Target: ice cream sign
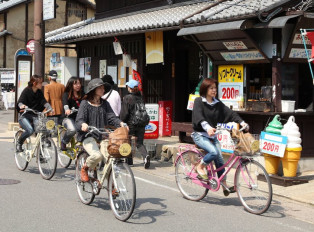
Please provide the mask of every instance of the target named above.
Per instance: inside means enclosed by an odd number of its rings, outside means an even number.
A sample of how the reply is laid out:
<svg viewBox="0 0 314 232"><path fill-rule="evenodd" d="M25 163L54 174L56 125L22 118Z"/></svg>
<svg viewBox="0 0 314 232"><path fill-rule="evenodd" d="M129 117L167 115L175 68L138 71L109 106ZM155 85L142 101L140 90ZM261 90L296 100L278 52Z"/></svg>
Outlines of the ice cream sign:
<svg viewBox="0 0 314 232"><path fill-rule="evenodd" d="M144 140L145 139L157 139L158 137L159 128L158 127L159 122L158 121L158 113L159 109L158 104L145 104L146 110L150 118L150 122L149 123L145 128Z"/></svg>

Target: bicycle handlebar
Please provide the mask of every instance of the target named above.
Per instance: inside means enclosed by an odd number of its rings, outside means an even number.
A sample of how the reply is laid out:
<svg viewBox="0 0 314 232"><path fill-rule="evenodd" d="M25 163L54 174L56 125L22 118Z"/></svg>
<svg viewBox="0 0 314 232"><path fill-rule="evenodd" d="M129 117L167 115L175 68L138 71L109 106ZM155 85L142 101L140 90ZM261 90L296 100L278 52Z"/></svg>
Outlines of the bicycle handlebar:
<svg viewBox="0 0 314 232"><path fill-rule="evenodd" d="M96 132L102 135L108 135L112 132L114 131L110 129L106 129L106 131L100 131L102 130L93 126L88 126L88 133L84 136L86 137L90 134L94 133L95 132Z"/></svg>
<svg viewBox="0 0 314 232"><path fill-rule="evenodd" d="M43 115L48 113L52 111L53 109L52 108L44 112L40 112L32 109L30 108L25 108L23 113L21 115L22 117L25 113L30 112L32 112L37 115Z"/></svg>

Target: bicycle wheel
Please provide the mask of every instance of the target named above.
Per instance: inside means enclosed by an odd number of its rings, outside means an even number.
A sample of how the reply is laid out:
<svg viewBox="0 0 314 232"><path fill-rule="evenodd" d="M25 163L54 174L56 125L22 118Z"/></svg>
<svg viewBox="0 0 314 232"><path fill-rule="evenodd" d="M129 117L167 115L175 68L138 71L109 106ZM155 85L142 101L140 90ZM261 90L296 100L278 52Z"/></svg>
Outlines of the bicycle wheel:
<svg viewBox="0 0 314 232"><path fill-rule="evenodd" d="M50 180L54 175L56 171L57 163L57 149L54 142L53 142L52 138L48 137L49 138L45 137L42 136L40 140L39 148L37 159L39 170L40 173L43 179Z"/></svg>
<svg viewBox="0 0 314 232"><path fill-rule="evenodd" d="M236 170L235 177L235 187L237 191L237 195L245 209L249 212L255 214L261 214L267 211L271 203L272 199L272 187L270 179L268 174L262 165L256 161L252 160L244 161ZM264 181L261 181L261 177L263 177Z"/></svg>
<svg viewBox="0 0 314 232"><path fill-rule="evenodd" d="M88 205L92 203L95 197L95 195L93 192L93 187L91 183L92 182L82 182L81 179L81 170L88 156L89 155L85 152L81 152L83 153L80 153L77 159L76 166L76 185L79 198L82 203Z"/></svg>
<svg viewBox="0 0 314 232"><path fill-rule="evenodd" d="M20 130L16 132L14 139L14 151L15 161L18 169L22 171L24 171L27 167L29 162L26 160L25 151L28 147L27 145L28 141L29 140L25 140L24 145L23 143L23 148L24 152L18 152L16 151L17 141L19 137L20 137L23 132L24 131Z"/></svg>
<svg viewBox="0 0 314 232"><path fill-rule="evenodd" d="M113 165L114 172L114 176L112 170L109 177L108 188L108 193L110 205L115 217L119 220L124 221L128 220L132 214L135 206L136 198L136 188L134 176L132 171L128 165L127 163L121 162Z"/></svg>
<svg viewBox="0 0 314 232"><path fill-rule="evenodd" d="M191 151L185 151L178 159L176 164L175 165L175 176L177 185L184 198L194 201L198 201L202 199L207 195L208 191L208 189L193 182L193 180L197 180L197 175L194 171L194 167L202 157L201 156L201 155L195 152Z"/></svg>
<svg viewBox="0 0 314 232"><path fill-rule="evenodd" d="M58 162L60 165L60 166L64 168L68 168L70 165L72 161L72 159L62 151L61 150L61 143L62 139L64 136L66 132L66 130L65 129L61 129L61 131L58 137L57 136L58 140L57 144L58 148ZM69 150L65 152L72 152Z"/></svg>

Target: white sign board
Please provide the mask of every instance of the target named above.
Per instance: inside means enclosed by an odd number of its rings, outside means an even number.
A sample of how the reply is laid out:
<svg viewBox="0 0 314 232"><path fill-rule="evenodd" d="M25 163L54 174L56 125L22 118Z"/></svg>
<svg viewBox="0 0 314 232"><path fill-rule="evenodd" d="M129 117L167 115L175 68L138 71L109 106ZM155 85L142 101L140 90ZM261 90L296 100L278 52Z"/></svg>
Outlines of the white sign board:
<svg viewBox="0 0 314 232"><path fill-rule="evenodd" d="M55 0L43 0L43 21L48 20L56 18L56 12L55 14L56 9L55 6L56 4Z"/></svg>
<svg viewBox="0 0 314 232"><path fill-rule="evenodd" d="M221 56L227 61L234 61L257 60L261 60L265 59L263 55L257 50L255 51L237 52L220 52Z"/></svg>
<svg viewBox="0 0 314 232"><path fill-rule="evenodd" d="M307 57L305 49L301 48L292 48L289 55L289 58L307 59ZM312 53L311 49L309 49L307 50L309 57L311 57L311 53Z"/></svg>
<svg viewBox="0 0 314 232"><path fill-rule="evenodd" d="M229 50L236 50L247 49L246 45L241 41L232 41L228 42L223 42L224 46Z"/></svg>
<svg viewBox="0 0 314 232"><path fill-rule="evenodd" d="M261 134L261 138L260 147L261 152L264 153L280 157L283 157L285 152L285 150L287 143L287 139L289 139L285 136L264 132L262 130Z"/></svg>
<svg viewBox="0 0 314 232"><path fill-rule="evenodd" d="M301 34L296 34L294 35L293 44L303 44L303 42ZM304 39L305 37L305 42L307 45L311 45L311 43L307 36L305 34Z"/></svg>
<svg viewBox="0 0 314 232"><path fill-rule="evenodd" d="M1 72L1 81L2 85L4 83L8 83L15 84L15 72L13 71L4 71L6 72Z"/></svg>

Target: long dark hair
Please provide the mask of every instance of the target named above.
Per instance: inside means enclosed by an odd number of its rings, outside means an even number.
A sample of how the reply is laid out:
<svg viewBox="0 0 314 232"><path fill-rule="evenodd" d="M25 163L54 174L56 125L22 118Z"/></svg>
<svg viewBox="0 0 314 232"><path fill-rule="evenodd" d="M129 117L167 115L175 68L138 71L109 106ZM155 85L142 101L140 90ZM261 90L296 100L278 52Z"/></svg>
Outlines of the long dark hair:
<svg viewBox="0 0 314 232"><path fill-rule="evenodd" d="M30 79L30 81L28 83L28 87L30 87L30 88L34 86L34 82L35 83L37 84L40 80L40 79L44 79L40 76L38 75L33 75Z"/></svg>
<svg viewBox="0 0 314 232"><path fill-rule="evenodd" d="M67 92L69 96L68 95L68 99L70 99L74 97L73 84L77 84L75 83L80 82L81 85L81 82L79 78L80 77L71 77L68 81L66 86L65 88L65 92ZM81 89L78 93L79 100L82 96L82 86Z"/></svg>

